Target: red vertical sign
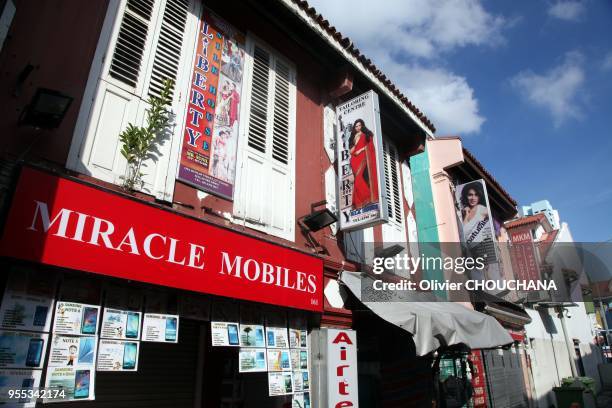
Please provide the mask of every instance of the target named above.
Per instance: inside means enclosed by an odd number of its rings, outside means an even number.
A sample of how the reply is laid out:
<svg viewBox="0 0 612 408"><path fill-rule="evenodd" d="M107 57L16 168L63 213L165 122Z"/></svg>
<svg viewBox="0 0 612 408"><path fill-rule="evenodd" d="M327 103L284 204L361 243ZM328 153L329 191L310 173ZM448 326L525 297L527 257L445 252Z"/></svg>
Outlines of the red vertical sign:
<svg viewBox="0 0 612 408"><path fill-rule="evenodd" d="M515 274L515 278L519 280L530 281L536 281L540 279L539 268L537 262L531 229L527 227L528 228L523 228L513 229L509 231L512 245L511 248L511 258L512 264Z"/></svg>
<svg viewBox="0 0 612 408"><path fill-rule="evenodd" d="M198 31L197 47L189 93L178 179L201 189L231 199L233 194L239 121L240 99L244 61L244 35L218 17L206 10Z"/></svg>
<svg viewBox="0 0 612 408"><path fill-rule="evenodd" d="M472 399L473 399L473 408L487 408L487 397L484 367L482 361L482 355L480 350L472 350L471 354L468 357L473 366L472 378L471 382L474 390Z"/></svg>

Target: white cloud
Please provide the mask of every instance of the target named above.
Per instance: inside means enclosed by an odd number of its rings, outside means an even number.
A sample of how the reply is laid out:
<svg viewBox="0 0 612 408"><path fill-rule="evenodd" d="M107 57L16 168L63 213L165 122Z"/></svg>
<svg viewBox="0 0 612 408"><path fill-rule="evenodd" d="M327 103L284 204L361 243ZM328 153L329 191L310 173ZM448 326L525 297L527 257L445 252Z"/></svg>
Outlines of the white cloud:
<svg viewBox="0 0 612 408"><path fill-rule="evenodd" d="M453 73L444 67L444 56L460 48L470 46L496 46L503 43L502 29L513 23L499 16L494 16L486 11L479 0L386 0L373 3L368 0L310 0L316 9L345 35L352 39L358 47L398 85L406 95L411 100L433 121L439 133L478 133L485 120L479 112L477 99L466 78Z"/></svg>
<svg viewBox="0 0 612 408"><path fill-rule="evenodd" d="M341 31L362 47L369 50L377 47L404 52L416 57L425 58L436 58L443 52L470 45L496 45L503 41L501 30L506 22L503 18L491 15L482 6L479 0L380 0L374 3L370 0L315 0L311 2L319 12Z"/></svg>
<svg viewBox="0 0 612 408"><path fill-rule="evenodd" d="M611 70L612 70L612 51L605 56L602 65L602 69L606 71Z"/></svg>
<svg viewBox="0 0 612 408"><path fill-rule="evenodd" d="M552 116L554 125L558 127L570 119L579 119L583 116L578 97L584 81L583 56L578 52L571 52L566 54L561 64L553 68L544 74L537 74L529 70L521 72L511 79L511 84L529 103L547 110Z"/></svg>
<svg viewBox="0 0 612 408"><path fill-rule="evenodd" d="M580 1L572 0L562 0L554 3L549 7L548 12L549 15L556 18L568 21L579 21L586 9L584 4Z"/></svg>
<svg viewBox="0 0 612 408"><path fill-rule="evenodd" d="M473 90L469 85L466 79L443 68L428 68L415 64L410 65L398 63L393 61L385 61L385 71L390 77L399 79L396 83L405 93L432 121L436 125L438 134L461 134L478 133L485 119L479 112L478 103Z"/></svg>

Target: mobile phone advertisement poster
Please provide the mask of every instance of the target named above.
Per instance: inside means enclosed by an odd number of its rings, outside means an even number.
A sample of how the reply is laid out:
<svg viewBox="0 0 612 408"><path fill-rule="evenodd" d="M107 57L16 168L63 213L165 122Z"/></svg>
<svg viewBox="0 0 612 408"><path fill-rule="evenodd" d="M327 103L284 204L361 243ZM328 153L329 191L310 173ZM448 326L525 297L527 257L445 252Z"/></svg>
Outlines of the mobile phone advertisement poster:
<svg viewBox="0 0 612 408"><path fill-rule="evenodd" d="M90 335L95 336L98 332L98 325L100 310L100 306L83 304L71 302L65 302L57 301L53 329L54 334L77 335Z"/></svg>
<svg viewBox="0 0 612 408"><path fill-rule="evenodd" d="M101 338L98 352L97 367L97 371L137 371L138 367L139 346L139 342L133 341L112 340L102 339Z"/></svg>
<svg viewBox="0 0 612 408"><path fill-rule="evenodd" d="M141 318L141 312L129 311L108 308L104 308L100 337L108 339L127 340L131 339L135 340L140 338Z"/></svg>
<svg viewBox="0 0 612 408"><path fill-rule="evenodd" d="M157 314L145 313L143 321L142 336L141 340L147 342L155 342L178 343L179 319L178 315Z"/></svg>
<svg viewBox="0 0 612 408"><path fill-rule="evenodd" d="M6 330L0 330L0 368L41 368L44 362L47 345L48 334L40 333L34 333Z"/></svg>

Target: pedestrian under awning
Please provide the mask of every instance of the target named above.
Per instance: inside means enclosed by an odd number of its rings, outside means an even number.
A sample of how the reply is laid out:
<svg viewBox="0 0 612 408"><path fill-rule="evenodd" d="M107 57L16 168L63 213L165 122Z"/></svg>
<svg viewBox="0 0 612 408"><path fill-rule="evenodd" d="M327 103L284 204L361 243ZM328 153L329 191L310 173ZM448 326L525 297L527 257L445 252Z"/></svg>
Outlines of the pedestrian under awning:
<svg viewBox="0 0 612 408"><path fill-rule="evenodd" d="M402 291L400 296L385 290L379 299L368 295L362 299L362 293L371 294L374 279L365 273L342 271L340 279L357 299L382 319L410 333L413 338L418 356L423 356L443 346L450 346L463 344L472 349L487 349L507 345L513 343L513 339L495 318L468 308L458 303L431 300L431 296L425 293L413 291ZM377 301L368 301L373 299Z"/></svg>

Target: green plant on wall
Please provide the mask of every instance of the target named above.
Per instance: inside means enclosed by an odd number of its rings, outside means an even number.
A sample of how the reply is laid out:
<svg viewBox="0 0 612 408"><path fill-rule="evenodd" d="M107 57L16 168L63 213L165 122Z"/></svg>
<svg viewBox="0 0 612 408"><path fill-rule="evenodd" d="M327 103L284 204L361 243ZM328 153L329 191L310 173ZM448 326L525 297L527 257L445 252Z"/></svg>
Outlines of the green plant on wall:
<svg viewBox="0 0 612 408"><path fill-rule="evenodd" d="M148 159L156 148L161 135L168 130L171 118L171 113L168 107L170 106L174 81L169 79L165 79L159 96L150 96L149 100L150 108L147 113L146 126L136 126L130 123L124 131L120 134L119 139L121 143L121 153L127 161L127 166L125 175L123 178L123 187L128 190L133 190L142 188L143 182L143 175L141 168L144 161Z"/></svg>

